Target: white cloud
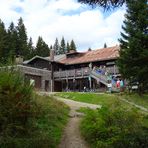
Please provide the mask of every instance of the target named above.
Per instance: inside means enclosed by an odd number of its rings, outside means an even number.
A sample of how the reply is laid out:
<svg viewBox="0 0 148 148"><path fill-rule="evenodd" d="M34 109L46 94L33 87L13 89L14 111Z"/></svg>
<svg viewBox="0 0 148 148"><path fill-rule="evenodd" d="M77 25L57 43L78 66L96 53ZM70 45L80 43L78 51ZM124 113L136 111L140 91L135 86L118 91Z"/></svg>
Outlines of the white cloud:
<svg viewBox="0 0 148 148"><path fill-rule="evenodd" d="M0 6L0 17L4 23L8 26L12 20L16 24L20 16L24 19L24 23L27 29L28 35L32 37L35 44L39 35L43 37L43 38L49 45L54 43L56 36L60 40L63 35L67 41L71 41L69 40L74 39L79 51L87 50L90 46L93 49L102 47L105 42L110 46L117 44L117 39L120 37L121 25L124 18L125 9L121 9L117 10L107 17L105 17L99 9L86 9L86 6L76 2L76 0L26 0L22 1L16 0L0 0L1 5ZM21 10L20 12L17 10Z"/></svg>

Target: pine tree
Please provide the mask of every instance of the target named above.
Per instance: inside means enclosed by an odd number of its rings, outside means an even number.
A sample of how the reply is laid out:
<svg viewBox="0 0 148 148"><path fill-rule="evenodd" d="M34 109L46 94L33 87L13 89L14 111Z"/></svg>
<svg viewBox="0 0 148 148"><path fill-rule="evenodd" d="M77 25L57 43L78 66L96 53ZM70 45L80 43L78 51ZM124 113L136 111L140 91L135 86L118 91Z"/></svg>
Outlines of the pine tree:
<svg viewBox="0 0 148 148"><path fill-rule="evenodd" d="M66 49L65 40L63 36L61 41L60 48L60 54L64 54L66 51L65 52Z"/></svg>
<svg viewBox="0 0 148 148"><path fill-rule="evenodd" d="M70 50L72 50L76 51L76 46L74 41L72 39L70 45Z"/></svg>
<svg viewBox="0 0 148 148"><path fill-rule="evenodd" d="M11 22L9 27L8 30L8 41L9 39L8 45L10 50L9 55L12 60L14 60L15 57L17 53L17 49L18 45L17 46L18 42L18 36L17 32L16 27L15 27L13 22Z"/></svg>
<svg viewBox="0 0 148 148"><path fill-rule="evenodd" d="M4 23L0 20L0 63L3 63L7 61L8 55L8 51L9 53L8 48L8 44L7 40L8 42L7 37L8 37L7 34Z"/></svg>
<svg viewBox="0 0 148 148"><path fill-rule="evenodd" d="M26 55L28 55L29 51L27 47L27 35L25 26L23 22L23 20L21 17L18 21L17 31L18 33L18 41L17 54L23 56L25 60L27 57Z"/></svg>
<svg viewBox="0 0 148 148"><path fill-rule="evenodd" d="M66 52L67 53L69 53L70 49L69 41L68 43L67 41Z"/></svg>
<svg viewBox="0 0 148 148"><path fill-rule="evenodd" d="M45 57L49 56L50 50L47 44L43 41L42 37L39 36L38 39L35 50L36 55Z"/></svg>
<svg viewBox="0 0 148 148"><path fill-rule="evenodd" d="M90 48L88 48L88 51L92 51L92 49Z"/></svg>
<svg viewBox="0 0 148 148"><path fill-rule="evenodd" d="M28 44L28 48L29 52L27 56L27 59L29 59L35 56L35 50L33 46L33 42L31 37L30 36Z"/></svg>
<svg viewBox="0 0 148 148"><path fill-rule="evenodd" d="M53 48L51 44L49 49L52 50Z"/></svg>
<svg viewBox="0 0 148 148"><path fill-rule="evenodd" d="M148 75L147 77L148 71L148 17L147 0L130 0L127 4L127 11L125 17L124 26L122 26L124 33L121 33L122 38L120 39L119 39L121 46L120 54L120 58L118 60L119 71L123 76L125 78L131 83L132 82L137 82L139 87L138 86L139 93L141 93L146 89L148 89Z"/></svg>
<svg viewBox="0 0 148 148"><path fill-rule="evenodd" d="M105 42L104 44L104 48L107 48L107 44Z"/></svg>
<svg viewBox="0 0 148 148"><path fill-rule="evenodd" d="M57 37L56 39L53 47L55 52L55 55L59 55L60 53L60 48L59 43Z"/></svg>

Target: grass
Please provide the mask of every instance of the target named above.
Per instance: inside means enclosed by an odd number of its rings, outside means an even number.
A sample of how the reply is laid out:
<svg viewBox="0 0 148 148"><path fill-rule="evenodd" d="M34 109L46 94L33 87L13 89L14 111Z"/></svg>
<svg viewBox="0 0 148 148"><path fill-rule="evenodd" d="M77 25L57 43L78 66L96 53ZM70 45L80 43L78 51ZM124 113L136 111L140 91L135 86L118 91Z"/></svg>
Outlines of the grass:
<svg viewBox="0 0 148 148"><path fill-rule="evenodd" d="M119 99L118 98L117 96L110 94L100 94L90 93L86 93L70 92L61 92L63 93L58 93L55 95L65 98L70 99L76 101L88 103L94 104L98 104L102 105L107 104L105 105L109 104L115 100Z"/></svg>
<svg viewBox="0 0 148 148"><path fill-rule="evenodd" d="M90 110L89 108L85 108L83 107L76 111L83 112L85 115L81 123L81 127L80 129L84 137L90 145L90 147L99 147L97 148L106 147L119 147L119 145L122 147L130 147L134 146L134 148L137 143L138 147L141 142L143 146L147 145L147 141L146 143L148 137L147 133L148 127L148 114L143 113L140 109L138 109L131 105L125 102L120 100L120 98L129 100L130 101L142 106L147 107L148 104L147 95L145 95L141 97L135 94L128 95L126 94L105 94L107 93L101 94L89 93L68 92L64 92L60 93L57 93L56 95L67 99L94 104L99 104L103 106L100 110ZM123 129L119 130L123 125ZM107 120L109 122L106 124Z"/></svg>
<svg viewBox="0 0 148 148"><path fill-rule="evenodd" d="M119 100L119 98L125 99L129 101L133 102L138 105L140 105L146 108L148 108L148 94L146 94L141 97L139 95L135 94L127 95L129 94L109 94L105 93L103 94L87 93L70 92L64 92L60 93L57 93L56 95L61 97L77 101L82 102L90 103L93 104L108 105L114 102L114 101ZM132 106L127 103L123 102L123 104L127 106Z"/></svg>
<svg viewBox="0 0 148 148"><path fill-rule="evenodd" d="M4 142L0 142L0 147L3 148L7 148L11 147L20 148L22 147L27 148L40 148L38 147L45 148L56 148L58 145L60 141L63 131L64 128L68 120L69 107L67 106L63 103L52 98L53 97L45 96L40 96L35 94L34 100L35 104L34 108L33 106L34 117L32 117L30 121L33 125L30 130L30 135L23 137L23 135L21 135L18 137L11 137L7 136L6 138L3 137L2 139L0 138Z"/></svg>
<svg viewBox="0 0 148 148"><path fill-rule="evenodd" d="M67 123L69 110L69 107L68 107L63 103L52 98L53 97L45 96L39 96L35 99L39 107L40 105L40 114L36 121L36 127L41 135L40 134L41 140L44 136L45 140L41 141L44 143L43 146L41 144L41 147L49 147L54 148L59 144L62 134L63 128L64 128L66 123ZM47 139L47 143L45 142Z"/></svg>
<svg viewBox="0 0 148 148"><path fill-rule="evenodd" d="M131 95L125 94L127 95L124 95L121 97L129 101L133 102L138 105L140 105L148 109L148 94L144 94L143 96L139 96L138 94L129 94Z"/></svg>
<svg viewBox="0 0 148 148"><path fill-rule="evenodd" d="M128 101L130 101L134 100L136 104L143 105L145 107L147 107L147 95L145 95L145 96L141 98L141 97L135 94L130 95L120 94L111 94L103 93L105 94L87 93L70 92L60 92L62 93L57 93L56 95L64 98L69 99L76 101L88 103L94 104L98 104L104 106L110 106L112 104L116 103L118 101L123 104L121 105L128 110L129 109L134 108L138 110L138 111L143 113L146 114L144 113L148 114L145 112L144 112L125 102L120 100L119 98L128 99L130 100ZM86 113L88 109L86 108L81 108L78 111ZM146 117L144 121L144 125L148 127L148 117ZM138 100L137 102L135 101Z"/></svg>

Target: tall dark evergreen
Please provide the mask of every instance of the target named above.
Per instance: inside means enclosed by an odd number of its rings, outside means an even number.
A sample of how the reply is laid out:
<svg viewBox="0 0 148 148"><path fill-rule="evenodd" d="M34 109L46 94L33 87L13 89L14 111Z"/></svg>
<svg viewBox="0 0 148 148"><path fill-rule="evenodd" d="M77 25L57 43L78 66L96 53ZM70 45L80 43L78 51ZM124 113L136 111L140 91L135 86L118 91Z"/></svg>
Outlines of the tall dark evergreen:
<svg viewBox="0 0 148 148"><path fill-rule="evenodd" d="M66 52L67 53L69 53L70 49L69 41L68 43L67 41Z"/></svg>
<svg viewBox="0 0 148 148"><path fill-rule="evenodd" d="M39 36L38 39L35 50L36 55L45 57L49 56L50 50L47 44L43 41L42 37Z"/></svg>
<svg viewBox="0 0 148 148"><path fill-rule="evenodd" d="M71 40L70 46L70 50L72 50L76 51L76 46L74 40Z"/></svg>
<svg viewBox="0 0 148 148"><path fill-rule="evenodd" d="M18 36L17 32L16 27L15 27L13 22L12 21L8 29L8 41L9 51L10 49L9 55L12 59L13 61L17 53L18 43Z"/></svg>
<svg viewBox="0 0 148 148"><path fill-rule="evenodd" d="M29 52L28 48L27 47L27 34L25 26L23 22L23 20L21 17L18 21L17 29L18 35L17 54L23 56L24 58L25 59L26 59Z"/></svg>
<svg viewBox="0 0 148 148"><path fill-rule="evenodd" d="M58 39L56 38L55 42L53 47L55 51L55 54L58 55L60 54L60 47Z"/></svg>
<svg viewBox="0 0 148 148"><path fill-rule="evenodd" d="M64 54L66 51L66 49L65 40L63 36L61 41L60 48L60 54Z"/></svg>
<svg viewBox="0 0 148 148"><path fill-rule="evenodd" d="M107 48L107 44L105 42L104 44L104 48Z"/></svg>
<svg viewBox="0 0 148 148"><path fill-rule="evenodd" d="M8 43L7 36L8 38L7 34L4 23L0 20L0 63L6 62L6 58L8 55L8 51L9 53L8 48Z"/></svg>
<svg viewBox="0 0 148 148"><path fill-rule="evenodd" d="M92 49L90 48L88 48L88 51L92 51Z"/></svg>
<svg viewBox="0 0 148 148"><path fill-rule="evenodd" d="M147 0L129 0L129 2L127 2L127 11L125 17L124 26L123 24L122 28L124 32L120 34L123 38L119 39L121 48L120 53L120 57L118 60L119 71L123 76L125 78L131 83L133 82L137 82L138 86L139 93L141 93L145 90L147 89L148 91L148 7Z"/></svg>
<svg viewBox="0 0 148 148"><path fill-rule="evenodd" d="M49 49L52 50L53 48L53 46L51 44Z"/></svg>
<svg viewBox="0 0 148 148"><path fill-rule="evenodd" d="M28 48L29 52L28 51L27 59L29 59L35 56L35 50L33 46L33 42L31 37L30 36L28 44Z"/></svg>

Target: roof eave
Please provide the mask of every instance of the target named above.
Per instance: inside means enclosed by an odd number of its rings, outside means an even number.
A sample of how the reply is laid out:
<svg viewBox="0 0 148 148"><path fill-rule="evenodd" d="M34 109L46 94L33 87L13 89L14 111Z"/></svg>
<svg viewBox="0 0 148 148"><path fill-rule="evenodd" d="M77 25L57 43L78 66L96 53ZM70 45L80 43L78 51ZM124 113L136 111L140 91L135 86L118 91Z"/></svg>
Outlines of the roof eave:
<svg viewBox="0 0 148 148"><path fill-rule="evenodd" d="M80 64L93 62L97 62L109 60L117 60L118 57L113 57L115 58L108 58L97 60L89 61L85 62L73 63L67 64L69 63L63 63L61 64L68 65L75 65Z"/></svg>

